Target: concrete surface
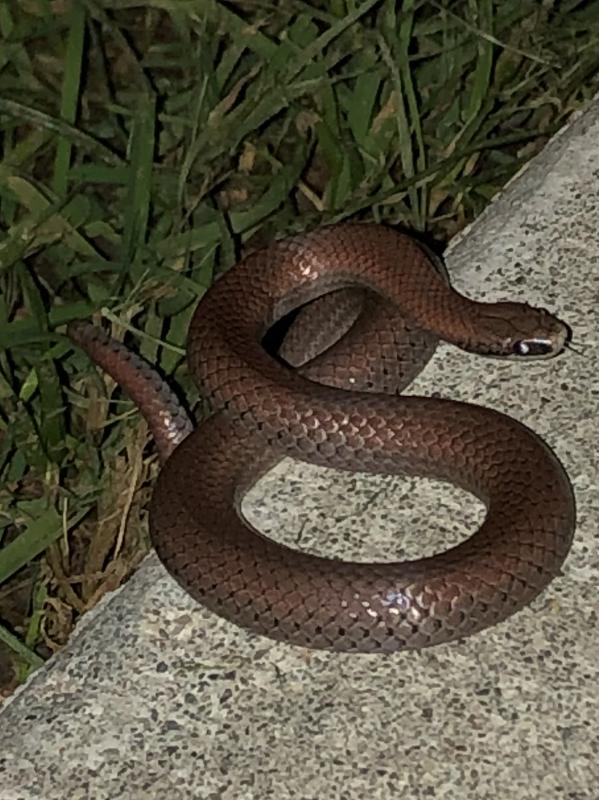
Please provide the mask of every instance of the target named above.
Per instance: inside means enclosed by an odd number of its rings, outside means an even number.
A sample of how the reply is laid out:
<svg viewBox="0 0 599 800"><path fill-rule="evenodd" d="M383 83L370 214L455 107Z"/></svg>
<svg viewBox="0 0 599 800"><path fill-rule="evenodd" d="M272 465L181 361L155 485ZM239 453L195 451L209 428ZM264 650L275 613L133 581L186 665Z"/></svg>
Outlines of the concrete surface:
<svg viewBox="0 0 599 800"><path fill-rule="evenodd" d="M597 428L599 389L597 347L599 280L599 104L595 104L547 147L452 247L447 261L457 287L479 298L521 297L555 310L571 324L585 357L569 354L552 362L524 365L477 359L443 346L412 391L433 392L486 404L521 418L548 440L566 465L576 490L579 520L575 542L563 574L532 606L499 626L460 643L388 657L311 653L250 635L198 608L150 556L126 587L109 597L79 625L71 643L4 705L0 719L0 796L3 800L200 798L374 800L381 798L487 798L584 800L599 797L599 642L596 634L598 565ZM255 489L247 505L252 520L266 531L286 531L287 540L308 548L318 541L321 552L384 558L432 552L474 529L480 513L466 494L422 481L340 475L286 462Z"/></svg>

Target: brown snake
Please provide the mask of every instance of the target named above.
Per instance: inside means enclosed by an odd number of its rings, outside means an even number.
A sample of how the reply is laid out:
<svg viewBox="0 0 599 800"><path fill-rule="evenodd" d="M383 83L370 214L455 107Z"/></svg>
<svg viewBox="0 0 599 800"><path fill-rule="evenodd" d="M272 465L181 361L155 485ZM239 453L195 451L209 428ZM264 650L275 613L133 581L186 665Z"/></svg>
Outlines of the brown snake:
<svg viewBox="0 0 599 800"><path fill-rule="evenodd" d="M131 395L150 424L163 463L150 508L150 533L161 561L191 595L214 612L257 633L306 647L365 652L420 648L466 636L506 618L530 602L557 575L571 545L575 523L574 497L565 471L552 451L536 434L512 418L486 408L443 399L397 395L425 364L439 338L473 353L527 359L554 356L568 344L569 328L546 311L520 303L477 303L455 292L421 247L410 238L378 225L340 224L277 242L247 257L219 279L200 301L189 329L188 355L191 372L216 413L191 434L191 423L168 388L146 364L88 323L72 322L67 332ZM349 563L295 551L263 537L242 519L239 506L246 490L285 455L350 471L412 474L448 481L477 495L487 506L487 516L477 533L446 552L418 560L395 563ZM357 307L357 319L341 337L347 322L333 321L339 341L306 342L307 332L315 328L320 336L338 301ZM264 335L278 319L305 303L277 358L261 346Z"/></svg>

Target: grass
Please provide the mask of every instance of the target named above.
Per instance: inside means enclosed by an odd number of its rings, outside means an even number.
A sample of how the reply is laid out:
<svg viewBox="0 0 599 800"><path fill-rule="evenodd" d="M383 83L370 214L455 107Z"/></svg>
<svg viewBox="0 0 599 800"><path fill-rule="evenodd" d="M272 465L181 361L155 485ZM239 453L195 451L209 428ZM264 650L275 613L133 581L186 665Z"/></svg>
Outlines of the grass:
<svg viewBox="0 0 599 800"><path fill-rule="evenodd" d="M143 515L157 466L144 424L111 381L98 374L64 337L64 323L90 314L105 321L185 392L192 407L198 398L183 361L186 327L197 301L217 273L230 267L243 252L283 234L350 217L379 219L418 231L442 244L479 213L502 186L599 87L599 2L553 2L466 0L430 2L375 0L257 2L92 0L29 0L17 4L0 2L0 282L0 682L7 691L65 643L78 617L129 576L149 547Z"/></svg>

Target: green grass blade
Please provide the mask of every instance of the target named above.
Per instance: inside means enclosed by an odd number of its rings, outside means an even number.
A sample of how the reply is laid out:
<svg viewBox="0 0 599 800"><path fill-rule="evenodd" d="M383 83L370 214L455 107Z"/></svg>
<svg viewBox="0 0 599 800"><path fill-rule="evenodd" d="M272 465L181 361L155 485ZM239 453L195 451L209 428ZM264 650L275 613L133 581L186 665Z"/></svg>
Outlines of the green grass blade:
<svg viewBox="0 0 599 800"><path fill-rule="evenodd" d="M30 561L43 552L49 545L55 541L85 516L89 509L88 507L70 516L66 522L54 508L48 508L29 523L23 532L7 545L0 549L0 585L4 582Z"/></svg>
<svg viewBox="0 0 599 800"><path fill-rule="evenodd" d="M69 124L74 124L76 119L80 89L86 13L83 3L75 2L71 6L69 13L69 28L64 67L64 75L61 105L61 118ZM67 191L72 148L72 144L68 139L61 137L58 142L54 166L53 187L55 193L59 196L64 196Z"/></svg>

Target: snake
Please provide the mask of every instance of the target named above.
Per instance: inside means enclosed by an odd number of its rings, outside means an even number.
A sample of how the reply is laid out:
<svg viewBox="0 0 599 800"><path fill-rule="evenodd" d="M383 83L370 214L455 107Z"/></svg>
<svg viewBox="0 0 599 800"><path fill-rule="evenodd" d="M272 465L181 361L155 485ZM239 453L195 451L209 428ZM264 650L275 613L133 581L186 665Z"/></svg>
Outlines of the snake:
<svg viewBox="0 0 599 800"><path fill-rule="evenodd" d="M174 392L150 365L88 320L74 320L67 328L68 337L122 386L147 420L162 462L148 509L151 540L165 568L193 598L208 609L251 633L305 648L358 653L389 653L461 640L505 620L531 603L559 573L571 547L575 528L575 499L565 468L548 444L522 422L493 409L447 398L410 395L404 391L429 360L439 340L475 355L523 361L551 358L564 351L571 338L571 328L547 310L515 301L479 302L455 290L430 250L412 236L379 223L341 222L275 240L245 256L216 279L200 299L189 324L186 350L189 370L212 413L195 427ZM419 559L381 562L346 561L288 547L263 535L245 520L240 504L251 487L285 457L351 472L418 476L453 484L482 500L487 512L478 530L449 549Z"/></svg>

